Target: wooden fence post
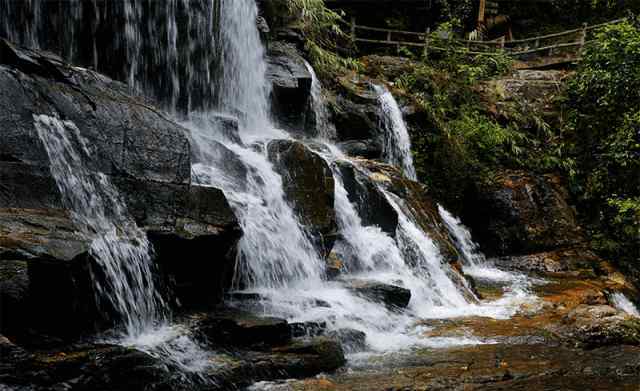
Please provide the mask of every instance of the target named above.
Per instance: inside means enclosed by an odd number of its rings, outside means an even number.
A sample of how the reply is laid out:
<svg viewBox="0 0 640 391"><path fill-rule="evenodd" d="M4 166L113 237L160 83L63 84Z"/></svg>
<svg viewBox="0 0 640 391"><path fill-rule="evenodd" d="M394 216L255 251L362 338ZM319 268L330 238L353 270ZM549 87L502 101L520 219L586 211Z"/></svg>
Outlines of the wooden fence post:
<svg viewBox="0 0 640 391"><path fill-rule="evenodd" d="M430 38L430 34L431 30L430 27L427 27L425 36L425 40L424 53L423 55L426 60L428 57L429 48Z"/></svg>
<svg viewBox="0 0 640 391"><path fill-rule="evenodd" d="M505 45L505 36L502 36L500 39L500 47L501 51L503 51L504 53Z"/></svg>
<svg viewBox="0 0 640 391"><path fill-rule="evenodd" d="M587 23L584 23L582 29L579 43L580 43L579 49L579 53L581 54L583 50L584 46L586 42L587 34Z"/></svg>
<svg viewBox="0 0 640 391"><path fill-rule="evenodd" d="M354 41L356 40L356 19L353 15L351 18L351 36Z"/></svg>

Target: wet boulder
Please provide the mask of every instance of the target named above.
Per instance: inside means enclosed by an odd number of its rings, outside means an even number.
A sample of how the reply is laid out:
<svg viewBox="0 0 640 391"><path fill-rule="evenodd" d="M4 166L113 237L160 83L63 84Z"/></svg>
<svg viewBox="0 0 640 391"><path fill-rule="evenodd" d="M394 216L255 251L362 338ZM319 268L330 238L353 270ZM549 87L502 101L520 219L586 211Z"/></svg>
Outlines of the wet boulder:
<svg viewBox="0 0 640 391"><path fill-rule="evenodd" d="M518 171L506 171L496 175L491 184L477 186L476 191L469 196L468 207L463 214L478 241L487 252L499 255L527 254L577 246L584 242L584 238L576 219L574 210L569 203L569 197L559 178L553 175L539 175Z"/></svg>
<svg viewBox="0 0 640 391"><path fill-rule="evenodd" d="M273 111L280 126L300 135L306 135L305 131L312 83L312 76L309 72L301 55L294 44L278 41L270 43L267 55L267 77L272 85L271 98ZM316 134L309 134L310 137Z"/></svg>
<svg viewBox="0 0 640 391"><path fill-rule="evenodd" d="M239 310L229 309L225 310L219 310L213 313L196 315L198 332L210 345L217 346L252 347L260 349L267 347L283 345L289 342L292 337L291 330L286 320L273 317L263 317Z"/></svg>
<svg viewBox="0 0 640 391"><path fill-rule="evenodd" d="M51 54L17 48L5 40L0 40L0 118L2 142L0 148L0 260L28 261L29 293L33 307L28 311L49 321L33 321L32 326L52 328L52 332L72 336L91 329L96 313L91 270L98 270L89 250L91 242L77 225L51 173L51 161L38 131L46 127L62 127L90 175L101 175L101 181L112 184L127 208L127 212L141 228L152 233L158 256L161 260L178 255L200 260L199 271L213 271L213 290L217 295L234 264L233 257L227 257L240 234L237 222L223 194L217 189L204 189L191 185L191 150L187 131L151 105L142 97L131 95L127 86L92 71L70 66ZM194 285L202 285L201 278Z"/></svg>
<svg viewBox="0 0 640 391"><path fill-rule="evenodd" d="M309 233L321 255L326 258L331 251L335 239L337 227L334 205L334 181L332 172L328 165L323 158L300 142L288 140L276 140L269 143L267 147L270 161L273 162L275 170L282 176L285 194L299 218L303 226Z"/></svg>
<svg viewBox="0 0 640 391"><path fill-rule="evenodd" d="M344 187L348 194L349 201L354 205L362 221L362 224L366 226L376 226L386 233L390 236L395 237L398 221L398 215L374 180L358 169L352 163L345 161L339 161L335 163L340 173Z"/></svg>
<svg viewBox="0 0 640 391"><path fill-rule="evenodd" d="M338 144L339 148L348 156L360 157L370 159L375 159L380 158L383 154L383 148L382 144L380 140L372 139L367 139L365 140L350 140L342 142Z"/></svg>
<svg viewBox="0 0 640 391"><path fill-rule="evenodd" d="M351 353L363 351L366 349L366 335L363 331L347 328L340 328L342 329L333 330L325 334L327 337L335 339L340 342L342 347L346 353Z"/></svg>
<svg viewBox="0 0 640 391"><path fill-rule="evenodd" d="M326 337L319 336L309 340L303 339L295 340L290 344L276 348L271 351L269 364L265 364L273 369L277 369L282 374L277 378L290 377L297 378L317 375L319 373L333 371L343 366L346 362L344 352L340 344L336 340ZM256 371L260 371L260 364L256 363Z"/></svg>
<svg viewBox="0 0 640 391"><path fill-rule="evenodd" d="M1 325L5 333L20 337L31 330L63 337L71 337L93 329L96 323L105 320L96 306L91 270L94 260L90 254L91 241L80 233L68 212L61 209L24 209L0 207L0 261L1 267L0 280L2 299L2 316L9 318Z"/></svg>
<svg viewBox="0 0 640 391"><path fill-rule="evenodd" d="M564 317L563 321L566 325L561 331L566 337L577 345L589 348L617 345L640 345L640 318L635 317L628 315L617 309L607 305L589 305L581 304Z"/></svg>
<svg viewBox="0 0 640 391"><path fill-rule="evenodd" d="M363 280L349 280L347 283L346 288L370 300L382 303L391 309L400 309L408 307L411 297L411 291L408 289L393 285L375 281Z"/></svg>
<svg viewBox="0 0 640 391"><path fill-rule="evenodd" d="M383 137L380 130L379 121L379 105L376 98L367 96L364 100L355 98L351 95L339 95L334 104L331 105L332 119L335 125L337 137L339 141L366 140L372 140L372 143L382 145Z"/></svg>
<svg viewBox="0 0 640 391"><path fill-rule="evenodd" d="M157 253L157 261L170 279L175 293L182 306L207 306L220 302L224 293L230 287L234 272L236 245L242 234L239 224L224 195L219 189L200 186L191 186L186 196L185 209L176 219L173 227L147 227L149 237Z"/></svg>

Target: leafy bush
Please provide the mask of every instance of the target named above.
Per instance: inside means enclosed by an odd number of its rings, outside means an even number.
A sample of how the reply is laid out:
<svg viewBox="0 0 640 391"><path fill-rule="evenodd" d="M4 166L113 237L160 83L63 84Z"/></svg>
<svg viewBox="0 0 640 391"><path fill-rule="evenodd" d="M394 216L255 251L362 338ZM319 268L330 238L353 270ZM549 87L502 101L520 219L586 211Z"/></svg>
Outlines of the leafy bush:
<svg viewBox="0 0 640 391"><path fill-rule="evenodd" d="M586 47L581 65L569 85L569 98L570 120L568 129L570 152L578 166L571 174L573 190L580 199L583 212L589 219L596 245L609 256L617 258L638 259L640 250L640 155L640 24L636 18L604 28L597 34L595 41Z"/></svg>
<svg viewBox="0 0 640 391"><path fill-rule="evenodd" d="M356 60L338 55L338 47L341 42L345 46L349 45L349 38L341 29L342 18L341 14L326 7L323 0L289 0L286 5L291 16L295 17L306 39L306 48L311 62L319 76L328 80L332 78L337 74L344 73L349 70L358 70L360 65Z"/></svg>

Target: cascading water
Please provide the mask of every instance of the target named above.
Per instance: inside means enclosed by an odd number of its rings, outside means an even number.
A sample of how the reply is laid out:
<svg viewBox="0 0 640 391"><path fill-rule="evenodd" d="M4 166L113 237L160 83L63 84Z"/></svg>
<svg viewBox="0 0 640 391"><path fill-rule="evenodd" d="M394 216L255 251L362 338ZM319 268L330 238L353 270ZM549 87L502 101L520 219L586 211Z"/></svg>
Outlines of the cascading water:
<svg viewBox="0 0 640 391"><path fill-rule="evenodd" d="M471 315L509 317L516 309L512 296L490 303L477 303L470 291L455 280L454 273L401 199L379 187L400 218L395 238L375 226L364 226L355 204L350 201L341 173L334 162L349 159L327 141L336 135L322 97L322 86L309 66L313 79L311 96L319 140L326 145L320 152L333 169L335 181L335 202L340 238L335 248L346 264L340 281L324 281L325 267L285 197L282 180L270 164L265 147L272 139L291 138L287 133L274 127L270 119L269 104L270 85L266 78L265 52L255 22L259 12L255 0L169 0L160 4L142 0L128 0L112 4L88 0L56 3L71 11L74 27L64 27L60 47L66 58L91 65L159 97L167 110L187 112L181 122L190 130L193 149L192 182L222 189L237 215L244 234L239 243L235 288L259 293L266 299L261 310L294 321L324 321L333 329L352 328L366 332L371 349L382 352L417 345L438 346L444 344L475 343L479 340L422 338L424 327L417 325L421 319ZM109 274L121 283L112 298L122 309L133 344L161 357L174 356L180 366L192 370L204 370L207 356L178 328L166 326L164 308L153 288L150 270L128 270L118 262L118 251L131 251L147 266L146 238L136 249L129 249L121 234L101 240L104 254L115 257ZM396 100L384 87L376 87L381 108L381 124L386 137L385 160L402 168L406 178L416 180L407 128ZM350 279L369 279L410 289L413 295L406 312L391 311L382 304L357 295L346 286ZM11 26L16 12L28 13L29 27L11 38L22 43L42 43L45 32L38 18L44 3L32 0L26 10L17 11L10 0L0 0L5 7L0 15L0 34L21 30ZM480 268L485 262L475 247L465 248L467 239L458 225L447 224L467 262L465 270L475 261ZM140 233L121 207L122 215L95 232L119 232L111 228L124 228L125 238L138 238ZM74 172L97 189L89 194L100 194L111 187L103 176L83 171L79 160L72 160ZM72 124L49 118L37 119L42 134L71 134ZM234 122L229 116L239 118L239 137L233 137L223 132L221 122ZM103 42L105 24L110 14L116 26L115 42ZM119 53L126 59L124 69L114 69L103 53ZM119 273L134 274L133 284L127 286ZM61 32L60 20L53 18L48 29ZM139 290L145 298L153 297L153 303L138 304ZM110 195L94 202L116 202L117 192ZM366 177L371 175L354 161L350 163ZM67 175L65 183L79 182L76 177ZM88 28L103 34L81 34ZM93 22L79 20L91 13ZM117 252L107 247L117 240ZM73 156L70 149L60 156ZM89 44L81 38L91 36ZM93 204L83 210L92 211Z"/></svg>
<svg viewBox="0 0 640 391"><path fill-rule="evenodd" d="M640 317L640 312L636 306L621 292L616 292L611 295L610 299L613 305L617 308L632 316Z"/></svg>
<svg viewBox="0 0 640 391"><path fill-rule="evenodd" d="M54 1L32 0L0 0L0 35L20 45L50 50L58 53L73 64L91 67L116 79L126 81L136 92L144 92L155 98L171 112L189 112L193 110L207 110L212 108L217 84L215 77L219 54L215 36L220 0L166 0L160 1L138 0L107 1L89 0Z"/></svg>
<svg viewBox="0 0 640 391"><path fill-rule="evenodd" d="M66 205L72 211L74 220L79 226L82 232L92 239L90 252L104 272L105 281L96 280L99 298L109 300L122 320L125 328L125 335L130 336L138 335L148 328L164 322L167 314L166 307L163 300L156 290L153 279L153 265L150 254L151 249L145 233L141 231L127 214L126 209L116 190L104 174L89 172L80 153L90 157L90 152L77 127L71 122L44 115L34 117L35 126L51 161L51 172L60 190ZM75 144L81 148L78 153Z"/></svg>
<svg viewBox="0 0 640 391"><path fill-rule="evenodd" d="M411 180L417 180L417 175L413 163L413 159L411 153L411 144L409 134L399 106L392 94L384 87L375 85L374 88L378 95L378 99L381 109L380 123L384 133L385 139L384 152L385 158L389 163L402 168L404 175Z"/></svg>
<svg viewBox="0 0 640 391"><path fill-rule="evenodd" d="M313 68L309 63L305 61L305 66L312 77L311 92L311 106L314 116L315 128L315 135L321 139L326 140L332 140L336 138L336 129L333 123L330 119L330 115L323 96L323 87Z"/></svg>
<svg viewBox="0 0 640 391"><path fill-rule="evenodd" d="M118 315L122 330L115 338L108 341L133 346L150 354L166 360L185 372L200 372L208 368L208 355L178 327L169 325L170 312L162 297L156 289L153 278L155 269L151 256L152 249L146 235L128 214L126 207L117 190L104 174L88 170L85 159L92 154L75 123L45 115L34 116L34 125L50 159L50 169L63 198L81 232L91 239L90 253L101 269L102 278L95 279L98 301L107 300Z"/></svg>

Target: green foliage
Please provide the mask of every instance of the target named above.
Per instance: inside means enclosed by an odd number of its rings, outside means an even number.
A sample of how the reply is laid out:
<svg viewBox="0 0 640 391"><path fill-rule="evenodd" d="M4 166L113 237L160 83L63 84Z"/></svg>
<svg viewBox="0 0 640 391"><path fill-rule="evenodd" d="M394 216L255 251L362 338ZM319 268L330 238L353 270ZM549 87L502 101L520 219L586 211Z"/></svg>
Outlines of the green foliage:
<svg viewBox="0 0 640 391"><path fill-rule="evenodd" d="M357 70L360 66L359 62L350 58L344 58L337 54L339 42L347 42L350 38L341 30L342 15L326 7L323 0L288 0L288 10L291 16L295 17L306 39L306 49L309 55L309 59L319 75L324 79L329 79L338 74L344 73L350 70Z"/></svg>
<svg viewBox="0 0 640 391"><path fill-rule="evenodd" d="M589 217L596 245L609 256L637 260L640 254L640 236L638 230L640 221L640 23L633 17L631 20L604 28L597 34L595 41L586 48L580 68L569 84L568 102L570 113L570 120L567 131L570 153L577 163L577 167L571 174L574 192L579 196L584 214Z"/></svg>

